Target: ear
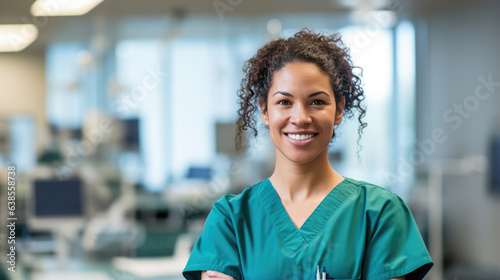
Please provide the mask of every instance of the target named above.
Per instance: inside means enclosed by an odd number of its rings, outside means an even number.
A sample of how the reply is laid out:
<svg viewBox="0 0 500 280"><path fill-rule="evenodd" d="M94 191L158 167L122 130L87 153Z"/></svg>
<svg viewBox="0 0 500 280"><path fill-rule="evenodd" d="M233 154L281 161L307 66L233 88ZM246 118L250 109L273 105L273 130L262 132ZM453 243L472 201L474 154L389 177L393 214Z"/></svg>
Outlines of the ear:
<svg viewBox="0 0 500 280"><path fill-rule="evenodd" d="M263 122L266 126L269 126L269 122L267 109L266 107L266 103L262 98L260 99L259 100L259 105L261 110L261 114Z"/></svg>
<svg viewBox="0 0 500 280"><path fill-rule="evenodd" d="M339 100L338 106L336 110L335 125L339 125L341 123L343 116L343 110L345 106L345 97L342 96L340 102Z"/></svg>

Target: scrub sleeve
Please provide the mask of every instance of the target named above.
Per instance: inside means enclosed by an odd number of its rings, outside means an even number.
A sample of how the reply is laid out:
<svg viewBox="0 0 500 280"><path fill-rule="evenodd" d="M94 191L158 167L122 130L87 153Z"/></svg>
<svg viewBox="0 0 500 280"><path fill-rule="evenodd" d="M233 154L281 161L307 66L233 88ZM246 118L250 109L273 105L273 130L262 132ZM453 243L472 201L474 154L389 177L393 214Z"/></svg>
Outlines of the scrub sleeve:
<svg viewBox="0 0 500 280"><path fill-rule="evenodd" d="M380 212L370 213L375 224L372 236L366 248L364 257L362 279L379 280L384 280L406 275L406 280L421 280L428 272L433 264L417 226L409 209L402 199L397 195L390 193L389 199L384 204Z"/></svg>
<svg viewBox="0 0 500 280"><path fill-rule="evenodd" d="M234 229L228 212L229 204L225 198L230 195L224 195L221 199L214 203L214 205L206 220L202 233L195 244L189 259L188 263L184 269L183 276L189 280L200 279L201 275L200 271L208 270L212 270L220 272L230 276L237 280L241 280L241 270L238 246L237 246Z"/></svg>

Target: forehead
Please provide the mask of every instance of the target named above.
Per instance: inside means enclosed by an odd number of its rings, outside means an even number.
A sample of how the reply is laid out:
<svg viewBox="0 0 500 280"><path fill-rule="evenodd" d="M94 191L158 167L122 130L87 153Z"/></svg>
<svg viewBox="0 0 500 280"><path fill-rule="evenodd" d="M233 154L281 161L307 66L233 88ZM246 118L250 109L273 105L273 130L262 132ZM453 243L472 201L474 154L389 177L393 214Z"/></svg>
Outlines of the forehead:
<svg viewBox="0 0 500 280"><path fill-rule="evenodd" d="M270 91L276 90L285 91L295 94L303 93L307 94L312 93L308 91L324 91L333 95L333 91L330 82L330 77L315 64L306 62L294 62L286 64L283 68L274 72Z"/></svg>

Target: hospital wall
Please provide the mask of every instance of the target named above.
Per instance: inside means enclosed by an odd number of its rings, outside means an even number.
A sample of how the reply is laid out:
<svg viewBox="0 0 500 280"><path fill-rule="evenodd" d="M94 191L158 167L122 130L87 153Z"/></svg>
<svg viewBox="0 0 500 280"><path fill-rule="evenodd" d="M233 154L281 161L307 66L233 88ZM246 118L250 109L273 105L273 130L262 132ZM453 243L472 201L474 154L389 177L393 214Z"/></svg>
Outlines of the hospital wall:
<svg viewBox="0 0 500 280"><path fill-rule="evenodd" d="M24 115L33 117L36 122L36 139L37 151L41 151L43 147L46 131L42 130L47 128L46 109L46 90L45 67L45 53L32 52L34 53L8 53L0 54L0 118L6 118L17 115Z"/></svg>
<svg viewBox="0 0 500 280"><path fill-rule="evenodd" d="M485 1L483 5L470 5L460 8L448 7L441 11L426 15L417 20L417 38L419 38L417 48L417 138L420 142L431 138L431 134L434 129L443 129L448 139L443 143L437 143L435 150L428 154L428 162L438 159L457 159L474 156L488 157L488 143L494 133L498 133L500 129L500 86L487 87L483 85L476 94L482 79L500 82L500 36L498 11L500 11L500 1ZM450 260L466 264L493 267L500 267L500 197L489 192L487 172L476 172L468 175L445 175L443 193L445 254ZM459 112L455 105L463 106L463 111Z"/></svg>

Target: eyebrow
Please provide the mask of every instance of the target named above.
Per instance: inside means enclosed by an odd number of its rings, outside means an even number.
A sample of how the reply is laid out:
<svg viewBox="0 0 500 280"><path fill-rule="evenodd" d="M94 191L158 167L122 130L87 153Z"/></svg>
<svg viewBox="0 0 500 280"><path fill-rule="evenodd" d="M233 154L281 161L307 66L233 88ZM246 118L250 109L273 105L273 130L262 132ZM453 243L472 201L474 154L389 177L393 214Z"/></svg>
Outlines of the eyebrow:
<svg viewBox="0 0 500 280"><path fill-rule="evenodd" d="M274 93L273 96L277 94L281 94L286 96L291 97L293 98L294 96L290 93L282 91L278 91ZM323 91L321 91L313 93L308 96L309 98L312 97L322 94L324 94L328 96L329 97L331 97L327 93Z"/></svg>

